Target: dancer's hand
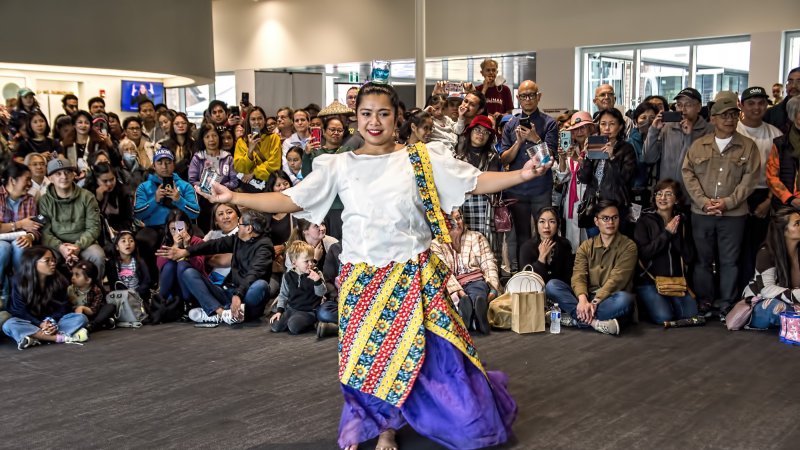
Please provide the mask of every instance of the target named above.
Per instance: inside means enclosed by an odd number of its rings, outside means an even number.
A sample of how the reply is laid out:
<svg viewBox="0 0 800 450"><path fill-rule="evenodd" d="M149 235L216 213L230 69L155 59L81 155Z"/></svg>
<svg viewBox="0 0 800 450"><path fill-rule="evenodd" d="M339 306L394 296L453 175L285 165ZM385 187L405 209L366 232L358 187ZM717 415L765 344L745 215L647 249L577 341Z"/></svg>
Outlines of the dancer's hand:
<svg viewBox="0 0 800 450"><path fill-rule="evenodd" d="M532 159L528 160L523 167L521 171L521 175L525 181L529 181L540 176L544 174L552 167L553 163L553 159L546 164L540 164L538 156L537 156Z"/></svg>
<svg viewBox="0 0 800 450"><path fill-rule="evenodd" d="M212 193L208 194L200 190L199 186L195 186L195 192L199 195L205 198L212 203L228 203L232 202L233 198L233 192L231 191L225 186L215 181L212 186Z"/></svg>

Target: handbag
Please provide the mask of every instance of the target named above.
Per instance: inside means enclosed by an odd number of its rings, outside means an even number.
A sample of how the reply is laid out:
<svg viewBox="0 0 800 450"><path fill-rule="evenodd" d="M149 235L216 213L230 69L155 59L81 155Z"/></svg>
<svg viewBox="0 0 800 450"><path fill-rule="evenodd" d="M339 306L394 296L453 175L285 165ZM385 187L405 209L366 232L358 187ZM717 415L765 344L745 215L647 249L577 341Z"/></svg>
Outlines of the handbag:
<svg viewBox="0 0 800 450"><path fill-rule="evenodd" d="M106 295L106 302L115 306L116 310L115 318L117 327L138 328L142 326L142 322L148 317L145 307L145 303L141 298L136 291L125 288L123 289L117 289L110 292ZM117 284L124 284L118 281Z"/></svg>
<svg viewBox="0 0 800 450"><path fill-rule="evenodd" d="M734 331L739 330L748 326L750 322L753 308L755 304L761 300L760 296L749 298L745 298L737 302L725 317L725 324L728 330Z"/></svg>
<svg viewBox="0 0 800 450"><path fill-rule="evenodd" d="M512 217L508 206L517 203L517 199L502 200L502 197L492 204L493 212L493 219L495 231L501 233L510 232L513 225Z"/></svg>
<svg viewBox="0 0 800 450"><path fill-rule="evenodd" d="M594 221L594 210L596 205L599 201L599 190L595 194L584 199L580 204L578 208L578 224L579 228L591 228L595 226Z"/></svg>
<svg viewBox="0 0 800 450"><path fill-rule="evenodd" d="M536 292L544 292L545 283L542 277L533 271L533 268L530 264L525 266L522 270L513 275L508 281L505 287L505 291L511 293Z"/></svg>
<svg viewBox="0 0 800 450"><path fill-rule="evenodd" d="M682 274L680 277L654 276L650 273L640 260L638 261L645 274L649 276L655 283L658 294L668 297L681 297L685 296L688 290L688 287L684 272L684 266L683 259L681 256L681 264Z"/></svg>
<svg viewBox="0 0 800 450"><path fill-rule="evenodd" d="M780 340L781 342L793 345L800 345L800 314L790 308L780 314Z"/></svg>

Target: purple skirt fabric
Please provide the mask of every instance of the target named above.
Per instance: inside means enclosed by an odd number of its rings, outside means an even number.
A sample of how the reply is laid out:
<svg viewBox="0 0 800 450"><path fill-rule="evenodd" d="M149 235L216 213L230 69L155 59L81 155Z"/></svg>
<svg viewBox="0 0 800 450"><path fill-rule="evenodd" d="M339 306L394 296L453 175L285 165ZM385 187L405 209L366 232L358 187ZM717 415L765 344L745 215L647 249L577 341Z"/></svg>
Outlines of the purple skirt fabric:
<svg viewBox="0 0 800 450"><path fill-rule="evenodd" d="M508 377L500 371L487 372L488 378L457 349L444 339L426 330L426 355L418 377L406 402L399 409L384 401L341 384L344 397L344 404L340 423L338 443L342 448L375 438L386 429L399 429L408 424L418 433L446 447L453 449L476 449L502 444L512 435L511 426L517 415L517 405L506 389Z"/></svg>

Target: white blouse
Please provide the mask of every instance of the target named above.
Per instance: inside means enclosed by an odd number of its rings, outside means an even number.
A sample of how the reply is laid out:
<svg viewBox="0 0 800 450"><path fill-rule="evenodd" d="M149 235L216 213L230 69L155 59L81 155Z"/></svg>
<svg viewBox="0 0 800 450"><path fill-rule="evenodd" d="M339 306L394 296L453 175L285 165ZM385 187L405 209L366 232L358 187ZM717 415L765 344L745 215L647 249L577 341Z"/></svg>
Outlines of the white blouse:
<svg viewBox="0 0 800 450"><path fill-rule="evenodd" d="M407 151L401 150L383 155L358 155L350 152L320 156L314 159L312 172L298 185L282 192L304 210L293 215L317 224L322 222L337 194L345 207L342 213L343 231L341 260L346 263L364 262L381 268L392 262L406 262L429 248L432 237ZM468 163L456 159L433 144L428 148L436 186L442 209L447 212L463 204L467 193L475 189L481 172Z"/></svg>

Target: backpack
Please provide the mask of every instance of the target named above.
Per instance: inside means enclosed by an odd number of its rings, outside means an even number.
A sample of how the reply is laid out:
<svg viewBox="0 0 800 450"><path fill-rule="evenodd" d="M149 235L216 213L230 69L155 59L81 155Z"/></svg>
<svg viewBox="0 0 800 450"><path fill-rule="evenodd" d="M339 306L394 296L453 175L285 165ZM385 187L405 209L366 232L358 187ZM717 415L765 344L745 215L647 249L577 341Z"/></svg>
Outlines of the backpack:
<svg viewBox="0 0 800 450"><path fill-rule="evenodd" d="M145 308L145 303L136 291L125 288L114 290L108 293L106 297L107 303L116 306L116 311L115 318L117 327L130 328L138 328L142 326L142 322L146 319L148 315Z"/></svg>

